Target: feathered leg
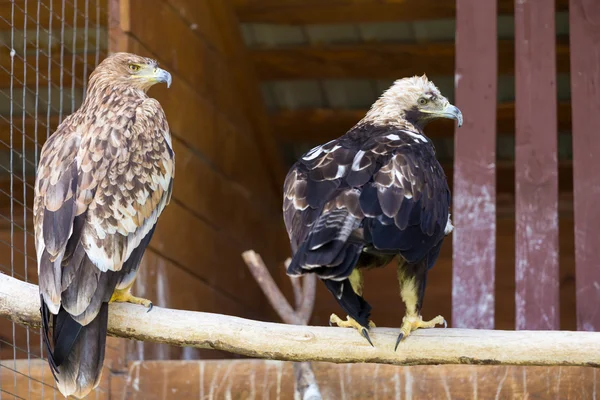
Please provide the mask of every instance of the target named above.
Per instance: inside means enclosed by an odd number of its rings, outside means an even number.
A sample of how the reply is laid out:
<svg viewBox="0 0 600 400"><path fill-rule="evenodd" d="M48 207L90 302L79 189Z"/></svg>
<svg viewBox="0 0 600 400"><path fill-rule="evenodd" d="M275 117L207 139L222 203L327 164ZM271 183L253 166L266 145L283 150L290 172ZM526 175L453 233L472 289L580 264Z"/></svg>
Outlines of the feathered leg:
<svg viewBox="0 0 600 400"><path fill-rule="evenodd" d="M350 316L348 315L345 321L340 318L334 313L332 313L329 320L330 326L334 324L340 327L347 327L357 329L360 334L367 339L370 344L373 345L371 340L369 336L367 328L363 326ZM363 289L363 284L364 282L362 272L356 267L348 278L353 292L358 296L362 297ZM368 327L371 328L375 327L375 324L369 320Z"/></svg>
<svg viewBox="0 0 600 400"><path fill-rule="evenodd" d="M401 297L406 307L406 312L395 347L396 351L400 342L411 334L412 331L421 328L431 328L438 324L447 326L445 319L440 315L429 321L423 321L422 317L420 313L423 301L426 281L427 267L425 263L421 263L413 265L406 264L404 260L400 260L397 271Z"/></svg>

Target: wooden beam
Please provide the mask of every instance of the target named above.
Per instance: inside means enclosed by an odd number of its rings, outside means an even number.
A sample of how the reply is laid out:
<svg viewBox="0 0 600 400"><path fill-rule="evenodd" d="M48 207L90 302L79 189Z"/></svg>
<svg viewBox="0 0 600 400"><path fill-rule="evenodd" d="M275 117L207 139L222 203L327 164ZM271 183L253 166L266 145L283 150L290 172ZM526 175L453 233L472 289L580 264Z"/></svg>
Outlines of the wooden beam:
<svg viewBox="0 0 600 400"><path fill-rule="evenodd" d="M600 376L592 367L533 367L454 365L397 367L366 363L345 365L318 362L313 364L318 384L326 399L444 399L451 398L466 399L486 397L490 394L497 394L500 399L528 398L585 398L600 382ZM144 361L133 364L125 375L125 388L110 384L114 398L138 398L153 393L176 393L180 398L199 399L209 398L209 392L216 398L228 398L241 399L250 393L260 393L267 399L292 399L294 390L294 374L292 363L262 360L195 360L191 361ZM18 381L26 391L26 377L17 377ZM11 384L11 374L1 382ZM36 372L37 360L32 369ZM26 371L26 359L22 368Z"/></svg>
<svg viewBox="0 0 600 400"><path fill-rule="evenodd" d="M298 109L296 110L283 110L272 113L270 119L274 135L282 142L297 142L322 143L342 135L356 123L363 118L367 111L366 109L353 110L345 109ZM502 134L514 134L515 128L515 112L514 103L504 103L497 106L497 133ZM453 121L440 121L433 122L426 127L425 132L430 137L450 137L454 135ZM558 103L558 126L560 132L571 132L571 107L569 102ZM469 119L471 115L465 115L465 119ZM462 134L459 129L457 135Z"/></svg>
<svg viewBox="0 0 600 400"><path fill-rule="evenodd" d="M435 19L447 19L455 17L456 6L454 1L435 1L425 2L418 0L408 0L402 1L392 0L234 0L237 15L241 22L287 24L317 24L350 23L396 21L413 21ZM511 14L513 10L513 0L498 0L498 14ZM568 7L568 0L556 0L556 7L557 11L566 11Z"/></svg>
<svg viewBox="0 0 600 400"><path fill-rule="evenodd" d="M454 75L455 47L454 42L443 42L441 43L362 43L346 45L328 45L298 46L279 48L261 48L252 50L251 55L259 78L263 80L326 79L356 78L383 79L395 79L405 76L428 74L429 75ZM515 56L514 49L516 43L512 40L499 40L498 45L498 73L502 75L514 75ZM559 38L556 47L558 73L569 73L569 49L568 38Z"/></svg>
<svg viewBox="0 0 600 400"><path fill-rule="evenodd" d="M560 319L558 237L558 180L557 117L555 46L556 42L554 0L542 0L534 2L516 2L515 14L516 76L516 118L515 157L516 175L516 329L543 330L560 329Z"/></svg>
<svg viewBox="0 0 600 400"><path fill-rule="evenodd" d="M456 85L455 103L462 111L466 118L463 127L457 129L455 143L455 159L453 201L453 214L455 228L453 234L453 268L452 327L494 329L494 295L496 251L496 145L497 73L497 11L496 2L483 2L479 0L457 0L456 67Z"/></svg>
<svg viewBox="0 0 600 400"><path fill-rule="evenodd" d="M398 332L397 328L371 328L372 346L354 330L345 328L304 326L269 323L216 314L169 309L156 307L150 312L143 306L124 303L111 303L109 312L108 331L110 335L137 340L200 348L218 349L247 356L290 361L322 361L340 363L357 363L370 362L400 365L466 364L565 366L600 366L600 332L550 331L516 331L453 329L422 329L415 332L406 340L400 344L398 351L393 351ZM39 288L6 275L0 275L0 285L2 292L0 299L0 315L22 325L39 327L41 316L39 310Z"/></svg>
<svg viewBox="0 0 600 400"><path fill-rule="evenodd" d="M537 399L550 398L585 399L600 385L600 375L593 367L535 367L464 365L416 366L403 367L378 365L369 363L344 365L318 362L313 364L318 385L331 399L359 399L378 398L383 399L472 398L485 397L489 394L497 394L499 399ZM139 399L156 400L169 398L174 393L181 399L231 398L238 400L248 398L250 393L261 393L261 398L274 399L292 399L294 391L294 372L292 363L268 360L152 360L132 362L128 369L116 374L107 367L102 376L110 376L110 386L101 385L90 397L94 399ZM54 395L54 382L46 361L40 359L30 360L2 360L3 372L0 376L0 383L6 392L13 393L20 398L29 398L28 393L41 393L44 385L45 398L51 399Z"/></svg>
<svg viewBox="0 0 600 400"><path fill-rule="evenodd" d="M597 242L600 232L600 211L598 204L600 181L600 157L600 142L597 137L600 126L600 114L598 110L600 94L599 86L600 78L600 9L596 0L570 0L570 17L572 56L571 61L572 71L571 76L573 112L574 199L577 306L577 327L581 330L600 330L600 312L595 305L600 304L600 269L597 264L600 257L600 247Z"/></svg>

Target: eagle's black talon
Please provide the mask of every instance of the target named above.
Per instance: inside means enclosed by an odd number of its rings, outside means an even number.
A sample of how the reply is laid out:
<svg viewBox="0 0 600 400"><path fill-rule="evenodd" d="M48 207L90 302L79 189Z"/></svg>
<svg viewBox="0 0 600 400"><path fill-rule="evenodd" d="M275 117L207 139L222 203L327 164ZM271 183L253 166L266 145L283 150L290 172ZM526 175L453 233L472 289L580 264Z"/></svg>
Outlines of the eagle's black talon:
<svg viewBox="0 0 600 400"><path fill-rule="evenodd" d="M368 333L368 330L366 328L362 328L361 333L369 343L373 348L374 346L372 342Z"/></svg>
<svg viewBox="0 0 600 400"><path fill-rule="evenodd" d="M447 328L447 322L444 318L444 328Z"/></svg>
<svg viewBox="0 0 600 400"><path fill-rule="evenodd" d="M396 351L400 343L404 337L404 333L401 332L398 337L395 345L394 351Z"/></svg>
<svg viewBox="0 0 600 400"><path fill-rule="evenodd" d="M151 302L148 308L147 313L151 311L153 308L153 303Z"/></svg>

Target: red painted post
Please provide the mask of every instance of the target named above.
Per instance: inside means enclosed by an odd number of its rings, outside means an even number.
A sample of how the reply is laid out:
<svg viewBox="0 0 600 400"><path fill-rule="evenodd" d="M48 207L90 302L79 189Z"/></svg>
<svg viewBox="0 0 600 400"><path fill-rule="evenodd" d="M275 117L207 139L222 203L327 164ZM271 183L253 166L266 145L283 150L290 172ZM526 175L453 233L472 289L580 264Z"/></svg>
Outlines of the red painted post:
<svg viewBox="0 0 600 400"><path fill-rule="evenodd" d="M497 48L497 10L495 1L467 0L457 0L456 31L456 104L464 114L464 125L455 132L455 161L453 207L452 217L455 227L453 234L453 300L452 323L453 327L492 329L494 325L494 287L496 224L496 184L495 179Z"/></svg>
<svg viewBox="0 0 600 400"><path fill-rule="evenodd" d="M515 140L516 204L516 329L543 330L555 330L560 328L559 309L558 213L557 115L556 82L556 44L554 0L515 0L515 72L516 94L515 102L516 136Z"/></svg>
<svg viewBox="0 0 600 400"><path fill-rule="evenodd" d="M577 330L600 331L600 209L598 205L600 200L600 2L596 0L570 0L570 41L573 147L575 239L577 321Z"/></svg>

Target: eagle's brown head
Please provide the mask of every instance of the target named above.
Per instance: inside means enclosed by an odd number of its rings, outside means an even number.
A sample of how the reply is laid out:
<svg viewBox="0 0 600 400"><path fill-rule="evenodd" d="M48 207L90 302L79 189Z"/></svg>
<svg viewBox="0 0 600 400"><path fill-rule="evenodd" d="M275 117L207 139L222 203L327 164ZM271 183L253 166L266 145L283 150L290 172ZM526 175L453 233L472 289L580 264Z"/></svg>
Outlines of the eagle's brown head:
<svg viewBox="0 0 600 400"><path fill-rule="evenodd" d="M415 126L424 127L426 123L434 119L441 118L455 119L460 127L463 121L462 113L443 96L433 82L424 75L404 78L395 81L391 87L383 93L381 97L376 101L366 116L376 123L394 123L394 121L406 121Z"/></svg>
<svg viewBox="0 0 600 400"><path fill-rule="evenodd" d="M172 79L170 73L158 67L156 60L129 53L119 52L109 56L101 62L90 76L90 84L91 88L95 84L109 84L114 86L129 87L146 91L155 84L163 82L170 86Z"/></svg>

